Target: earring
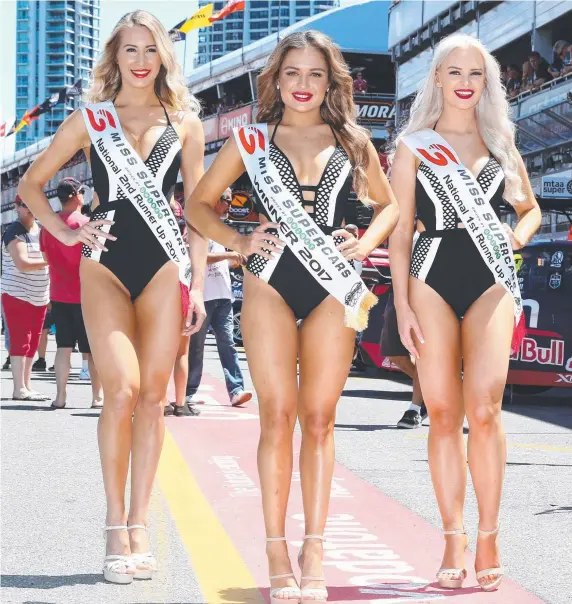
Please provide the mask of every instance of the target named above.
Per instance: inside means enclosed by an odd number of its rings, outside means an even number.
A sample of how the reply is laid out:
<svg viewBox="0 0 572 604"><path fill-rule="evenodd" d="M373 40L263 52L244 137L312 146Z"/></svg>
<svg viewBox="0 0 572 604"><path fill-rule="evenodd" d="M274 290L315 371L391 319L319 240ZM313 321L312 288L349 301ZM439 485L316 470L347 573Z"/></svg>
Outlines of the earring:
<svg viewBox="0 0 572 604"><path fill-rule="evenodd" d="M328 93L330 89L329 86L326 90L326 93Z"/></svg>
<svg viewBox="0 0 572 604"><path fill-rule="evenodd" d="M276 87L277 88L275 89L280 90L280 86L277 82Z"/></svg>

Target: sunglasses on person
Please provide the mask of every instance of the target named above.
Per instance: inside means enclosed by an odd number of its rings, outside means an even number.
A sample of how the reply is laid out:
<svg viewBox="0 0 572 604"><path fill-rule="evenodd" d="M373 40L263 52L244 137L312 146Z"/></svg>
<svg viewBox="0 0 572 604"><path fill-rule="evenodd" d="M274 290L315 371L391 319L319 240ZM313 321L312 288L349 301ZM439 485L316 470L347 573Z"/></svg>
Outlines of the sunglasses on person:
<svg viewBox="0 0 572 604"><path fill-rule="evenodd" d="M220 201L221 201L229 205L230 206L232 202L232 200L230 198L226 197L220 197Z"/></svg>
<svg viewBox="0 0 572 604"><path fill-rule="evenodd" d="M21 201L15 201L14 204L16 207L20 207L28 209L25 203Z"/></svg>

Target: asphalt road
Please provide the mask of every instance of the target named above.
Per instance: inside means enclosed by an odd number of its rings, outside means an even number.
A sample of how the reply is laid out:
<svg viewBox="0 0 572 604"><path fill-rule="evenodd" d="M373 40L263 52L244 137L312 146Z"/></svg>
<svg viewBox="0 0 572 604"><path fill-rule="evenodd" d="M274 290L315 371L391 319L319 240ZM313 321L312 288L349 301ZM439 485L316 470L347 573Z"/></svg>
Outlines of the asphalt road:
<svg viewBox="0 0 572 604"><path fill-rule="evenodd" d="M89 409L89 385L77 379L82 358L73 354L74 372L68 392L68 409L52 412L45 403L22 403L11 400L12 385L9 372L2 373L2 519L2 602L36 604L198 604L206 602L183 535L164 494L157 483L152 496L150 525L153 548L161 567L153 582L138 582L126 587L104 583L100 572L104 549L101 533L105 510L95 431L98 412ZM502 412L508 440L508 463L502 510L501 553L509 577L548 604L570 604L572 600L572 548L572 405L568 405L569 393L553 392L530 400L519 399ZM390 498L414 512L421 519L419 531L428 525L440 526L427 464L427 425L415 431L397 430L394 425L408 405L411 387L407 382L395 379L374 379L351 375L338 408L336 427L336 456L340 464ZM474 544L477 522L475 495L470 486L466 506L466 524ZM205 372L219 380L223 376L214 346L208 341L205 363ZM35 389L55 395L54 375L47 373L34 376ZM216 601L225 602L258 601L234 595ZM254 497L250 503L257 519L260 500ZM515 604L492 595L489 603ZM50 341L48 364L53 360L54 342ZM213 570L221 576L230 571L223 566ZM241 354L241 363L249 383L246 361ZM253 540L250 548L260 548L261 544ZM246 412L257 409L253 400ZM178 422L193 422L194 419L174 419ZM472 602L470 592L463 601Z"/></svg>

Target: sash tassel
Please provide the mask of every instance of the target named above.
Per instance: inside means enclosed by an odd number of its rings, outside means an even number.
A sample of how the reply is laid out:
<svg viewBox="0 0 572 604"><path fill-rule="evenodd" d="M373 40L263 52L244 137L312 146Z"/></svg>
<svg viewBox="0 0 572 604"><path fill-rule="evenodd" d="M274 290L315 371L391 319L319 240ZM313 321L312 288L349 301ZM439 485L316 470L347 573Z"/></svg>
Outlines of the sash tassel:
<svg viewBox="0 0 572 604"><path fill-rule="evenodd" d="M280 225L279 231L284 242L309 273L328 293L345 307L344 325L361 332L368 325L368 313L377 300L374 294L369 291L359 276L337 248L333 236L325 234L298 200L294 199L283 182L279 170L270 160L269 151L270 141L267 124L258 124L233 129L234 135L246 169L255 188L257 195L269 216ZM349 171L349 159L345 164Z"/></svg>
<svg viewBox="0 0 572 604"><path fill-rule="evenodd" d="M351 311L346 307L344 321L345 326L352 328L359 332L364 331L368 325L369 313L372 307L378 303L378 298L372 292L368 291L364 296L356 313Z"/></svg>

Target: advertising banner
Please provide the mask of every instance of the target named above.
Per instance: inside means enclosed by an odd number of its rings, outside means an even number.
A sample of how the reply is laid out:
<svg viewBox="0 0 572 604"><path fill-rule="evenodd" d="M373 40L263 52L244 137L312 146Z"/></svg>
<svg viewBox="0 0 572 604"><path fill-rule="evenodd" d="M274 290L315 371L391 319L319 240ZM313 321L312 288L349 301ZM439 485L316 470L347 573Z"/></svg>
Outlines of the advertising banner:
<svg viewBox="0 0 572 604"><path fill-rule="evenodd" d="M252 104L239 109L218 115L219 124L218 125L218 139L228 138L232 133L233 128L245 126L250 124L252 119Z"/></svg>
<svg viewBox="0 0 572 604"><path fill-rule="evenodd" d="M205 137L205 143L212 142L218 139L218 123L219 119L218 116L213 116L203 120L202 121Z"/></svg>
<svg viewBox="0 0 572 604"><path fill-rule="evenodd" d="M377 124L385 124L390 121L393 121L395 116L395 102L391 99L383 99L355 95L354 98L357 110L357 117L358 123Z"/></svg>
<svg viewBox="0 0 572 604"><path fill-rule="evenodd" d="M542 178L541 197L546 198L550 197L561 198L567 198L572 199L572 170L564 172L541 177Z"/></svg>
<svg viewBox="0 0 572 604"><path fill-rule="evenodd" d="M229 218L238 221L258 221L258 215L255 210L255 206L251 195L245 191L234 191L231 204L229 208Z"/></svg>
<svg viewBox="0 0 572 604"><path fill-rule="evenodd" d="M522 291L523 303L526 319L527 333L518 352L511 357L508 379L509 384L531 385L561 387L572 387L572 242L563 241L530 245L518 253L522 256L522 263L518 272L519 283Z"/></svg>

